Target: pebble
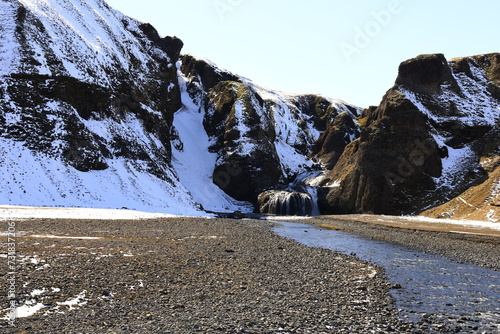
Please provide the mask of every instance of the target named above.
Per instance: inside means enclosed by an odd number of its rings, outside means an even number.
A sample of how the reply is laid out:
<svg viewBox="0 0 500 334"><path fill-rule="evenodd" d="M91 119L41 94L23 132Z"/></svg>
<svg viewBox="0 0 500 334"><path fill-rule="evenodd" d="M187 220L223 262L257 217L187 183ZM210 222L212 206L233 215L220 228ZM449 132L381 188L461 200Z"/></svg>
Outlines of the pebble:
<svg viewBox="0 0 500 334"><path fill-rule="evenodd" d="M40 302L51 306L42 310L34 317L16 319L16 331L33 332L33 328L43 328L43 333L227 333L443 333L452 332L430 316L417 323L400 317L390 294L391 286L384 276L382 269L351 256L322 249L310 248L276 235L269 231L272 223L256 220L175 218L130 221L65 220L33 220L17 223L18 231L27 234L55 234L78 236L98 236L102 238L92 240L60 239L55 247L53 240L20 238L17 246L20 256L29 259L35 256L44 261L37 264L26 259L18 267L18 297L22 302L29 300L31 291L45 288L48 292L37 297ZM57 313L57 305L79 296L86 290L82 303L65 310L65 314ZM11 333L12 329L4 320L0 320L0 333ZM368 266L377 269L378 275L367 277ZM365 276L362 285L357 281L361 274ZM0 294L6 295L4 284L0 289ZM53 288L59 288L60 292L49 292ZM50 267L41 268L46 262Z"/></svg>

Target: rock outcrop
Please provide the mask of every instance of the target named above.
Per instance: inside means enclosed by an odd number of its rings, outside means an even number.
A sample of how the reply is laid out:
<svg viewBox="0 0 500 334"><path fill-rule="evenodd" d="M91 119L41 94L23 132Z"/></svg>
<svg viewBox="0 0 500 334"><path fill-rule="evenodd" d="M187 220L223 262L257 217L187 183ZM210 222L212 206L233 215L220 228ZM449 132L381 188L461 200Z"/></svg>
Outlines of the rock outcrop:
<svg viewBox="0 0 500 334"><path fill-rule="evenodd" d="M353 120L361 113L359 109L339 101L316 95L303 95L293 96L268 90L258 86L248 80L218 68L209 62L186 54L182 59L182 72L188 83L187 92L204 115L204 127L212 142L210 151L216 153L218 157L213 176L213 182L234 199L251 202L257 207L259 194L270 189L284 188L300 174L320 167L308 158L320 133L339 117L347 123L350 118L350 126L356 127Z"/></svg>
<svg viewBox="0 0 500 334"><path fill-rule="evenodd" d="M0 85L3 121L0 125L6 138L26 142L28 148L50 154L60 158L81 171L100 170L107 168L106 159L119 156L131 159L150 160L152 165L157 158L168 162L170 155L169 129L173 119L173 113L180 108L181 102L175 63L183 43L173 38L160 38L152 26L140 23L115 12L104 1L78 2L61 1L60 5L68 11L63 14L47 4L18 1L8 1L11 12L4 12L2 22L13 27L11 49L4 52ZM147 148L136 145L120 132L114 133L112 137L104 139L88 129L85 122L96 121L108 121L117 125L130 117L140 120L148 131L158 138L162 145L162 152L156 157L148 157ZM85 18L89 23L84 29L71 22ZM95 12L100 13L109 20L103 21ZM89 21L95 18L97 23L93 24ZM60 21L52 19L61 17Z"/></svg>
<svg viewBox="0 0 500 334"><path fill-rule="evenodd" d="M160 37L154 27L127 17L109 7L103 0L53 0L47 1L9 0L0 2L0 172L0 202L8 204L126 207L148 207L178 214L199 213L202 208L215 212L259 210L268 213L316 214L316 201L323 214L344 213L415 214L424 211L432 216L462 217L475 215L467 203L480 209L480 217L495 217L498 188L497 162L500 134L500 53L446 60L442 54L422 55L401 63L395 86L387 91L380 105L363 110L341 101L317 95L291 95L263 88L206 60L181 54L183 42L175 37Z"/></svg>
<svg viewBox="0 0 500 334"><path fill-rule="evenodd" d="M498 93L498 54L480 56L457 59L447 62L443 55L425 55L403 62L400 67L396 85L387 92L379 106L366 109L358 122L361 127L361 136L347 146L335 165L325 178L327 182L321 192L320 205L324 213L364 213L407 214L418 213L425 209L447 201L486 179L487 175L479 160L491 154L493 150L498 149L498 131L500 116Z"/></svg>
<svg viewBox="0 0 500 334"><path fill-rule="evenodd" d="M178 213L185 209L197 211L195 204L186 193L177 198L169 193L184 193L171 167L171 130L174 114L182 105L176 65L183 43L175 37L161 38L153 27L125 16L109 7L103 0L54 0L48 1L11 0L0 3L0 134L3 163L0 171L3 191L0 198L3 203L33 205L78 205L114 207L164 207ZM97 184L89 184L92 172L95 179L107 179L109 184L101 184L102 192ZM151 181L158 194L142 189ZM26 173L15 166L25 163Z"/></svg>

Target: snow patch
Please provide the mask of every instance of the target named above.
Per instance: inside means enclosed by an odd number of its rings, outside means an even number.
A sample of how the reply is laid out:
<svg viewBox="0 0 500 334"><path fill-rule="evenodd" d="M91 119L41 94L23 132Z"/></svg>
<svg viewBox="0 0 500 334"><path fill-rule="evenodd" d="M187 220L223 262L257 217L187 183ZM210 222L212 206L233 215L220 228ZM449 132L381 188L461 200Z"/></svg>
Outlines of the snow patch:
<svg viewBox="0 0 500 334"><path fill-rule="evenodd" d="M201 204L205 210L213 212L232 212L236 211L247 212L252 212L253 208L251 204L234 200L213 183L213 175L217 159L217 154L209 152L211 141L203 126L203 121L205 114L204 109L197 106L188 93L185 80L180 73L180 84L182 95L182 100L184 107L175 114L173 126L174 126L179 136L179 143L172 145L172 164L180 181L196 202Z"/></svg>
<svg viewBox="0 0 500 334"><path fill-rule="evenodd" d="M10 205L18 205L56 207L86 207L108 209L116 209L125 208L138 211L163 213L186 216L207 216L204 212L196 208L196 204L187 191L181 184L173 184L149 173L145 162L122 159L107 160L109 168L102 171L81 172L53 158L27 149L18 142L0 138L0 185L3 190L0 194L0 203ZM134 214L130 211L115 211L119 217L127 219L134 219L145 216ZM42 218L43 212L29 213L25 211L21 218ZM176 180L177 176L169 169L165 170L166 178ZM93 218L99 218L98 211L92 211ZM2 215L9 217L10 210L2 211ZM63 211L58 211L62 219L64 216ZM126 218L128 213L130 218Z"/></svg>

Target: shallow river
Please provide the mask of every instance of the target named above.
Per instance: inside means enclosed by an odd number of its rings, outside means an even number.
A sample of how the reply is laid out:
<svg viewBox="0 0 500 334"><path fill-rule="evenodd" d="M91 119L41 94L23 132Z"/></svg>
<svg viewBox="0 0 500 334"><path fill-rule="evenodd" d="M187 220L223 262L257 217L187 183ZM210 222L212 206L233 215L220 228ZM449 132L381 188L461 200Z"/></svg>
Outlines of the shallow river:
<svg viewBox="0 0 500 334"><path fill-rule="evenodd" d="M402 287L391 291L396 301L396 306L400 311L401 316L416 321L422 318L431 316L441 323L454 327L461 327L469 332L482 333L500 333L500 272L487 269L474 265L457 263L440 256L411 250L385 242L364 238L343 232L322 229L309 225L293 223L282 223L272 230L279 235L293 239L305 245L325 248L349 254L354 253L357 257L383 267L390 282L395 286Z"/></svg>

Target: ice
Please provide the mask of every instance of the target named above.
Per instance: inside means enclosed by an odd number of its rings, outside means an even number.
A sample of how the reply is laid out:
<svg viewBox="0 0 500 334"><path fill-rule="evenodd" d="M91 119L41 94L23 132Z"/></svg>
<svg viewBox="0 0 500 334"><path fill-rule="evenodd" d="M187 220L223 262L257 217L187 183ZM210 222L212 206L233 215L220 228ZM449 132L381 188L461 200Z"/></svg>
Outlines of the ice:
<svg viewBox="0 0 500 334"><path fill-rule="evenodd" d="M181 81L182 99L184 107L175 114L174 121L174 126L178 133L182 149L173 145L173 157L172 164L181 182L193 197L194 200L202 205L204 209L214 212L232 212L238 210L244 212L251 212L254 208L248 203L235 201L214 184L212 179L217 157L216 153L210 153L208 149L210 145L210 140L203 126L204 110L199 108L192 100L187 91L185 80L180 75Z"/></svg>

